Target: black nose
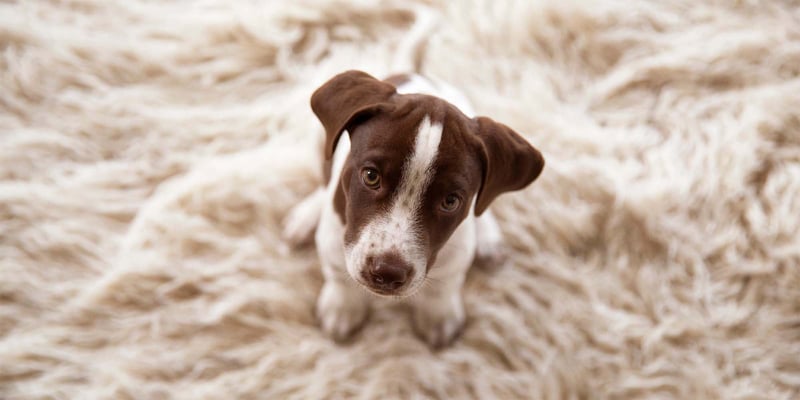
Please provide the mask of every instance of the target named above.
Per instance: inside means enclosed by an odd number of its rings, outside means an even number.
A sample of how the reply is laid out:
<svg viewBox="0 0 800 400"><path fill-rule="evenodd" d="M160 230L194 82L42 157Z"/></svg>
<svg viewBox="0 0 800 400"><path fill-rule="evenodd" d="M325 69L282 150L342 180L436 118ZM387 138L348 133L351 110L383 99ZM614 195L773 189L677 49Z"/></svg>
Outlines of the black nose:
<svg viewBox="0 0 800 400"><path fill-rule="evenodd" d="M369 283L375 287L384 290L393 291L399 289L406 283L410 276L411 268L400 260L397 260L396 257L382 257L375 258L373 263L369 267L366 276Z"/></svg>

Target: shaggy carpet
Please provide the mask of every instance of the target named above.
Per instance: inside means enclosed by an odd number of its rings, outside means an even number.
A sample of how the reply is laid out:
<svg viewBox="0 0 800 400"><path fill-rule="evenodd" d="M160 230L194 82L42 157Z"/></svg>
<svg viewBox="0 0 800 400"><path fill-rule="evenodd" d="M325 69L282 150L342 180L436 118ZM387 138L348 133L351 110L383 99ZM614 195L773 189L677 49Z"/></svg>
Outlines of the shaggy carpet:
<svg viewBox="0 0 800 400"><path fill-rule="evenodd" d="M318 331L312 309L322 281L314 248L291 250L280 238L282 217L321 180L313 144L321 128L308 107L309 94L332 74L355 67L379 76L394 72L392 60L416 17L408 1L177 2L55 0L0 3L0 399L456 398L566 398L797 399L800 395L800 6L796 1L422 1L440 15L421 57L421 72L459 85L479 111L517 129L542 151L548 162L541 178L524 191L502 196L493 206L512 253L510 266L494 272L471 270L464 292L469 321L462 338L449 348L433 353L413 335L403 308L393 304L377 313L352 343L337 346Z"/></svg>

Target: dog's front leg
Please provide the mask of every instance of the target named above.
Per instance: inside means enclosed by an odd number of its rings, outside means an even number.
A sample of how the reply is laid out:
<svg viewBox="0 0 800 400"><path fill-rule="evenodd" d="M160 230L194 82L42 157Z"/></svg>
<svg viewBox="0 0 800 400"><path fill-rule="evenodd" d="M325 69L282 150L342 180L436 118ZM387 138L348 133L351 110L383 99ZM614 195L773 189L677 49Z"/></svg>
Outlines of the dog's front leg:
<svg viewBox="0 0 800 400"><path fill-rule="evenodd" d="M429 281L425 288L421 289L421 293L413 297L413 326L417 334L433 348L440 348L448 345L458 336L465 321L465 313L461 295L462 278L457 282Z"/></svg>
<svg viewBox="0 0 800 400"><path fill-rule="evenodd" d="M435 264L430 268L423 287L410 300L413 307L413 325L417 334L433 348L440 348L449 344L459 335L466 319L462 298L462 289L467 271L472 263L476 246L476 234L474 218L470 217L463 222L440 251Z"/></svg>
<svg viewBox="0 0 800 400"><path fill-rule="evenodd" d="M332 267L323 267L323 272L325 276L325 281L317 301L316 313L322 329L328 336L338 342L344 341L353 335L363 325L367 318L369 309L368 304L368 299L365 293L340 272L334 271Z"/></svg>

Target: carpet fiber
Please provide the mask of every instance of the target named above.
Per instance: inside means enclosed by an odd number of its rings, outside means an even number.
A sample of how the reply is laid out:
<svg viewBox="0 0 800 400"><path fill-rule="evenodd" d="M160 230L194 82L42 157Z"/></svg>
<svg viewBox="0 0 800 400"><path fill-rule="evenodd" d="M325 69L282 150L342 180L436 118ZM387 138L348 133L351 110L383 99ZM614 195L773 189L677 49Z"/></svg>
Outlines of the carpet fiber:
<svg viewBox="0 0 800 400"><path fill-rule="evenodd" d="M440 17L421 56L421 72L461 87L479 112L517 129L544 153L548 163L540 179L523 191L503 196L493 205L512 253L511 265L498 271L471 270L464 292L469 321L462 338L450 348L433 353L413 335L404 308L393 305L377 313L351 344L335 345L316 328L312 307L322 282L314 248L289 250L280 238L281 218L321 181L313 142L321 130L308 105L309 93L335 73L355 67L379 76L395 71L391 62L415 18L408 1L179 2L56 0L0 3L0 399L452 398L567 398L796 399L800 394L800 6L794 1L425 1Z"/></svg>

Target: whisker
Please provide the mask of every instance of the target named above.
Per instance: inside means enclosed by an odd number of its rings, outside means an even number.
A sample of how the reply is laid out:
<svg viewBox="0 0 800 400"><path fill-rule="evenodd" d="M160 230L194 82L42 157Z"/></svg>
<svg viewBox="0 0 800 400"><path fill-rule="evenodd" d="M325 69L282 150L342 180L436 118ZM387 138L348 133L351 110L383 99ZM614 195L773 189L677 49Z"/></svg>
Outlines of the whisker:
<svg viewBox="0 0 800 400"><path fill-rule="evenodd" d="M436 283L443 283L443 280L437 278L429 277L431 276L426 276L425 280L423 282L427 284L430 284L431 282Z"/></svg>

